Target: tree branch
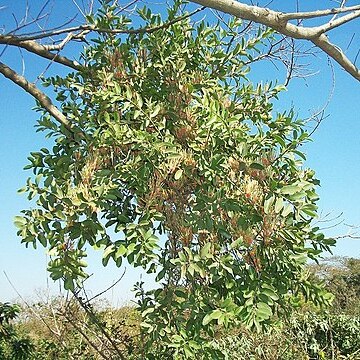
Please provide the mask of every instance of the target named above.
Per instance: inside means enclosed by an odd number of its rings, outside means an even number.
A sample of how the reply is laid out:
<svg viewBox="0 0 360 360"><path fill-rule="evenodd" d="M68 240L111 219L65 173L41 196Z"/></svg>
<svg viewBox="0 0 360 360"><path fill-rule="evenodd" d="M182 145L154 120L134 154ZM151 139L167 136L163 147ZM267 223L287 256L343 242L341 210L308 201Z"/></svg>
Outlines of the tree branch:
<svg viewBox="0 0 360 360"><path fill-rule="evenodd" d="M72 125L69 121L59 109L54 105L49 97L40 90L33 84L29 82L26 78L18 74L4 63L0 62L0 72L7 78L22 88L36 99L43 107L45 109L61 124L69 131L74 134L74 130Z"/></svg>
<svg viewBox="0 0 360 360"><path fill-rule="evenodd" d="M38 32L20 35L17 36L17 40L20 41L38 40L59 35L77 32L95 32L99 33L122 34L137 34L152 33L157 31L168 27L180 21L190 17L204 10L205 6L193 10L193 12L178 17L172 20L157 26L153 26L143 27L132 29L109 29L96 27L96 25L90 24L84 24L77 26L66 28L51 30L44 32L38 33ZM5 37L10 35L2 35L0 38Z"/></svg>
<svg viewBox="0 0 360 360"><path fill-rule="evenodd" d="M289 13L283 14L282 18L286 20L307 19L326 16L339 14L349 12L360 10L360 5L356 5L356 6L345 7L335 8L323 10L314 11L306 12L301 12Z"/></svg>
<svg viewBox="0 0 360 360"><path fill-rule="evenodd" d="M298 15L303 15L303 18L308 18L329 15L333 10L336 13L351 11L352 12L338 19L329 22L322 26L310 27L297 26L287 21L295 18L293 13L284 13L271 10L271 9L248 5L232 0L192 0L192 2L232 15L245 20L253 21L271 28L284 35L296 39L300 39L312 41L316 45L324 51L349 73L356 79L360 81L360 71L352 61L335 45L330 42L324 33L334 28L352 20L360 17L359 6L344 8L332 9L322 12L326 15L321 15L321 11L317 11L305 13L298 13L297 19L301 17Z"/></svg>
<svg viewBox="0 0 360 360"><path fill-rule="evenodd" d="M360 10L356 11L346 15L334 20L330 21L324 25L320 27L322 32L324 33L335 28L340 26L355 19L360 17Z"/></svg>
<svg viewBox="0 0 360 360"><path fill-rule="evenodd" d="M342 50L335 45L330 42L325 34L323 34L316 39L311 40L315 45L321 49L342 66L344 69L346 71L356 79L360 81L360 72L358 68L346 57Z"/></svg>
<svg viewBox="0 0 360 360"><path fill-rule="evenodd" d="M30 52L47 59L61 64L76 70L80 68L78 63L58 54L59 53L53 53L48 50L46 46L40 44L33 40L23 40L19 37L15 35L0 35L0 44L15 46L21 48L25 49Z"/></svg>

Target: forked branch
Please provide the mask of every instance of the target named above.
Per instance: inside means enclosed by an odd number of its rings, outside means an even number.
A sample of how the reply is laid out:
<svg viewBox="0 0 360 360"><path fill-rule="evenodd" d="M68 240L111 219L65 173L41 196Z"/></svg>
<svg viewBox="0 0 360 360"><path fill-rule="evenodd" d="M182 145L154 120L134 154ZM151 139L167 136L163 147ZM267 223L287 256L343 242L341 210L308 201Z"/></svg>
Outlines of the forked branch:
<svg viewBox="0 0 360 360"><path fill-rule="evenodd" d="M249 5L233 0L192 0L192 2L235 16L242 19L252 21L269 27L286 36L297 39L309 40L324 51L337 62L350 74L356 79L360 81L360 71L355 64L345 55L343 51L329 41L325 34L326 32L360 17L360 5L349 7L343 7L332 9L306 12L292 13L284 13L261 7ZM288 20L301 19L317 18L334 14L342 14L347 13L320 26L307 27L292 24Z"/></svg>

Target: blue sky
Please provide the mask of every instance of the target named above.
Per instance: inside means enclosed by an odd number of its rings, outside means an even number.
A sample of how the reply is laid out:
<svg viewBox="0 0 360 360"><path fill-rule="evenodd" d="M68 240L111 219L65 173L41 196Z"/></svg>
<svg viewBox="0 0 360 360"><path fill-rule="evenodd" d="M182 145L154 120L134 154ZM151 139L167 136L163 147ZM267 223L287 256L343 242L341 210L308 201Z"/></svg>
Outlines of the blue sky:
<svg viewBox="0 0 360 360"><path fill-rule="evenodd" d="M35 105L32 98L6 79L0 76L0 249L0 301L9 301L15 299L17 295L8 282L3 272L5 271L20 294L26 298L36 299L34 289L43 290L49 285L54 292L58 288L47 280L46 267L47 259L45 250L40 247L36 250L25 248L20 242L13 224L13 217L29 205L25 197L16 193L17 189L21 188L30 174L22 170L27 163L26 159L29 153L49 144L42 134L36 133L34 127L38 115L30 109ZM360 92L359 83L341 69L338 65L334 63L335 87L331 101L326 110L327 118L312 137L314 141L304 146L308 159L306 165L316 170L317 176L321 181L319 206L323 214L330 213L334 217L343 212L342 218L346 224L360 225ZM327 100L332 88L332 70L325 55L321 53L317 57L306 59L318 74L306 80L296 79L291 82L287 90L275 105L276 110L284 110L293 106L301 117L307 117L313 112L322 107ZM89 281L89 289L94 293L103 289L119 278L124 270L111 266L104 270L101 264L101 254L94 254L89 258L90 272L95 272ZM130 287L140 279L140 273L127 267L126 276L107 296L117 305L130 298ZM334 254L356 257L360 257L360 240L341 239L334 250ZM24 53L26 62L25 74L32 80L46 67L46 63ZM71 0L55 1L55 15L53 21L59 23L59 19L71 15L75 9ZM261 81L275 79L279 74L271 65L254 68L253 79ZM13 66L21 72L21 63L19 53L15 48L4 54L0 60ZM350 36L360 26L358 22L332 34L334 41ZM25 1L15 1L5 0L0 2L0 7L9 6L17 14L24 9ZM349 229L341 225L325 231L330 236L345 234ZM8 30L11 18L4 18L0 9L0 26L5 22ZM40 0L32 0L31 6L36 7L44 2ZM51 72L59 71L59 67L53 66ZM360 44L359 32L354 39ZM356 52L358 48L354 47L350 51Z"/></svg>

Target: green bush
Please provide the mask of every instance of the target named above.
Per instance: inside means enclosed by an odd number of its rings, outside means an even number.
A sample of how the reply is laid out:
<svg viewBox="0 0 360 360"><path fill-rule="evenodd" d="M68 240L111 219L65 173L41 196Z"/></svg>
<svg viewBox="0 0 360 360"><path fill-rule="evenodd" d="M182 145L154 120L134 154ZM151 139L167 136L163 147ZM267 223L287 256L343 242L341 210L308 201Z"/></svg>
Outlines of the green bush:
<svg viewBox="0 0 360 360"><path fill-rule="evenodd" d="M274 329L273 331L263 334L256 333L243 330L239 334L225 337L225 338L214 341L214 347L218 348L226 360L251 360L266 359L289 360L298 359L296 360L308 359L307 354L301 345L292 338L287 336L286 332L281 331L281 329Z"/></svg>
<svg viewBox="0 0 360 360"><path fill-rule="evenodd" d="M0 360L22 360L29 359L32 353L34 348L33 344L29 338L22 335L14 324L13 321L17 319L21 309L18 305L14 304L4 303L0 303Z"/></svg>
<svg viewBox="0 0 360 360"><path fill-rule="evenodd" d="M297 342L302 345L304 349L312 359L331 359L337 357L355 354L360 352L360 318L347 315L327 315L309 312L292 317L289 328Z"/></svg>
<svg viewBox="0 0 360 360"><path fill-rule="evenodd" d="M358 354L358 358L360 358L360 317L354 317L347 315L338 315L330 317L331 326L331 330L333 335L333 339L336 346L343 355L348 355L356 353Z"/></svg>

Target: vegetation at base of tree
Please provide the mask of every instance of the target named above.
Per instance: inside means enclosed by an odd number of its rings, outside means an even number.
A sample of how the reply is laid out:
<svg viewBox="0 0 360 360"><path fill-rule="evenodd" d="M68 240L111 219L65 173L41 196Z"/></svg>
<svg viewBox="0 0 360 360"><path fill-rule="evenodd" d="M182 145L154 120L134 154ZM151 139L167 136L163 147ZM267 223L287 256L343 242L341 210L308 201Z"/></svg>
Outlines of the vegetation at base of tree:
<svg viewBox="0 0 360 360"><path fill-rule="evenodd" d="M334 294L333 306L326 310L322 310L311 304L299 301L297 310L293 311L289 319L285 321L280 319L269 330L258 332L241 327L229 330L219 326L209 342L213 348L223 355L218 359L241 360L253 359L258 360L307 360L311 359L326 360L358 360L360 352L360 332L359 299L347 302L342 308L338 307L338 300L344 299L344 289L350 297L360 289L359 274L360 259L344 258L335 258L312 267L314 276L318 280L325 277L327 286ZM46 302L41 301L34 304L29 308L24 306L21 311L19 306L7 304L1 306L0 318L9 320L2 322L3 326L11 327L11 336L6 339L2 337L0 343L0 352L2 360L19 359L39 360L98 359L117 359L116 351L99 329L99 325L105 329L125 355L126 359L133 360L148 359L144 354L144 340L140 331L141 313L133 306L118 308L110 307L105 301L97 301L92 307L96 321L81 307L76 299L56 298ZM154 359L182 359L165 352L154 353ZM23 340L28 346L22 348L22 354L19 347L10 348L14 338ZM189 357L206 360L212 358L195 354ZM9 309L14 311L9 317ZM346 283L346 288L342 287Z"/></svg>

